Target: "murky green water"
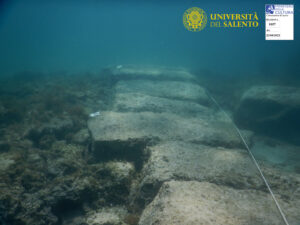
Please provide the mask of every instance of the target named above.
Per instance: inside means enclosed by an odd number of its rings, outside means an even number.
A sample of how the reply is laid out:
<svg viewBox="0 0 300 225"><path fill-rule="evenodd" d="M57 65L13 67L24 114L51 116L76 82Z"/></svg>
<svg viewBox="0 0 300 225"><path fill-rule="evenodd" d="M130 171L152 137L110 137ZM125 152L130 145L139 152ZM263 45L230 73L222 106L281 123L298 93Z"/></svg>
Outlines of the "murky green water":
<svg viewBox="0 0 300 225"><path fill-rule="evenodd" d="M300 84L298 65L300 51L298 21L299 7L291 0L287 4L295 4L295 28L293 41L265 41L265 4L258 1L237 2L147 1L30 1L0 1L0 224L6 225L41 224L57 225L76 224L80 225L111 224L115 225L186 224L266 224L285 224L261 176L234 126L237 126L259 165L290 224L300 224L300 148L299 144L300 126ZM200 32L191 32L184 28L182 19L184 11L193 6L200 7L207 13L257 13L259 26L255 28L213 28L208 25Z"/></svg>

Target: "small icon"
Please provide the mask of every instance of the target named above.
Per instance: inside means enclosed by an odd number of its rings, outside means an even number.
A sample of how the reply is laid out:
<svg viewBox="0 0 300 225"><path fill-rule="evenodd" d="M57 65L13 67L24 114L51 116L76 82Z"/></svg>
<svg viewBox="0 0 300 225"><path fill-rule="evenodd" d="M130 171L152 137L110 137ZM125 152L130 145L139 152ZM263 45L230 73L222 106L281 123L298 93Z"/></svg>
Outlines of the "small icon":
<svg viewBox="0 0 300 225"><path fill-rule="evenodd" d="M273 5L266 5L266 9L264 10L266 10L266 14L274 14L275 6Z"/></svg>
<svg viewBox="0 0 300 225"><path fill-rule="evenodd" d="M205 11L200 8L197 7L193 7L188 9L184 12L183 19L183 23L187 30L195 32L201 31L206 25L207 21L207 16L205 12Z"/></svg>

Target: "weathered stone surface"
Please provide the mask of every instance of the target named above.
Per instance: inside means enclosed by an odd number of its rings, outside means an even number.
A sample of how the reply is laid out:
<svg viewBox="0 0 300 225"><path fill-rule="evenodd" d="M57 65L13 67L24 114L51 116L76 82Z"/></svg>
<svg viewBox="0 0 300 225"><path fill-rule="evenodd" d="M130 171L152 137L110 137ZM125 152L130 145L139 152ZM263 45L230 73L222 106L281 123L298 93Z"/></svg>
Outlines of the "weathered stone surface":
<svg viewBox="0 0 300 225"><path fill-rule="evenodd" d="M142 181L131 191L131 199L142 207L146 204L151 202L157 193L163 182L172 180L197 181L203 182L204 181L237 189L252 190L258 190L268 193L268 191L246 150L240 149L228 149L220 147L214 147L174 141L175 142L167 142L158 144L158 145L149 147L150 157L141 172ZM296 215L297 210L300 206L300 193L299 189L300 181L300 176L296 173L286 172L259 161L261 168L271 187L276 195L288 202L284 209L289 211L292 217Z"/></svg>
<svg viewBox="0 0 300 225"><path fill-rule="evenodd" d="M161 80L170 80L191 81L195 81L196 79L194 75L183 69L178 68L176 69L172 68L160 67L148 67L142 66L144 67L138 66L124 66L120 65L115 67L109 68L109 71L118 79L140 79Z"/></svg>
<svg viewBox="0 0 300 225"><path fill-rule="evenodd" d="M169 99L165 98L152 96L144 94L138 93L116 93L113 110L115 111L126 112L142 112L149 111L157 113L166 112L177 114L177 115L188 116L207 115L215 113L213 110L205 106L198 104L194 102L178 100Z"/></svg>
<svg viewBox="0 0 300 225"><path fill-rule="evenodd" d="M251 99L257 101L268 101L283 105L298 106L300 105L300 89L292 87L280 86L253 86L244 93L242 97L242 100L249 100Z"/></svg>
<svg viewBox="0 0 300 225"><path fill-rule="evenodd" d="M251 225L255 224L266 225L278 225L283 223L276 208L269 195L263 192L252 190L238 190L205 182L185 181L171 181L163 184L158 194L152 203L147 206L143 213L138 225L203 225L218 225L222 224L239 225ZM283 201L279 200L282 205L286 205Z"/></svg>
<svg viewBox="0 0 300 225"><path fill-rule="evenodd" d="M118 183L120 183L124 182L129 184L135 169L133 164L128 162L118 162L112 161L105 164L105 166L106 170L109 171L111 177L117 179L118 181Z"/></svg>
<svg viewBox="0 0 300 225"><path fill-rule="evenodd" d="M245 149L228 149L220 147L210 147L203 145L174 141L159 144L155 146L149 147L150 157L148 161L145 165L142 171L142 180L139 189L139 197L142 202L149 202L151 201L163 182L171 180L188 180L207 181L218 184L230 186L239 189L251 188L260 189L262 188L264 184L259 176L255 167Z"/></svg>
<svg viewBox="0 0 300 225"><path fill-rule="evenodd" d="M160 97L181 100L198 102L203 104L207 104L210 102L208 97L205 92L204 88L196 84L184 82L172 81L161 81L139 80L122 80L117 83L115 87L116 93L139 93L157 97Z"/></svg>
<svg viewBox="0 0 300 225"><path fill-rule="evenodd" d="M79 130L73 137L73 141L76 143L81 144L87 144L90 140L90 135L88 129L83 129Z"/></svg>
<svg viewBox="0 0 300 225"><path fill-rule="evenodd" d="M116 142L115 148L118 147L117 142L133 142L136 140L174 140L190 142L203 143L216 146L242 146L240 139L237 135L231 124L227 121L222 120L222 116L219 122L216 117L215 120L210 119L218 116L210 114L200 117L185 118L174 114L166 113L159 113L145 112L135 113L131 112L123 113L108 111L104 111L102 115L89 120L88 126L92 134L93 139L96 145L95 147L102 142Z"/></svg>
<svg viewBox="0 0 300 225"><path fill-rule="evenodd" d="M31 224L42 225L47 224L51 225L58 224L84 224L85 214L91 210L85 206L93 205L94 209L100 209L104 206L125 204L129 192L134 169L133 163L117 161L88 165L83 157L84 147L80 145L68 144L64 141L56 141L49 150L30 149L23 152L11 151L0 154L0 222L5 221L5 224Z"/></svg>
<svg viewBox="0 0 300 225"><path fill-rule="evenodd" d="M39 145L44 146L47 141L46 139L49 139L48 143L49 142L54 142L55 137L59 140L60 140L64 139L66 135L74 129L74 125L73 121L69 118L52 118L51 120L46 123L40 124L39 126L35 126L29 129L25 136L32 140L36 145Z"/></svg>
<svg viewBox="0 0 300 225"><path fill-rule="evenodd" d="M124 221L123 223L125 217L127 213L127 211L125 208L121 207L112 207L110 208L106 207L108 208L103 208L100 210L93 212L89 212L86 219L87 225L125 225Z"/></svg>
<svg viewBox="0 0 300 225"><path fill-rule="evenodd" d="M46 158L48 175L53 176L61 176L73 173L78 170L81 169L82 165L84 165L84 160L81 156L83 155L83 151L75 145L66 145L62 140L61 142L57 142L53 144L52 150L58 153L61 157L58 157L58 155L51 155Z"/></svg>
<svg viewBox="0 0 300 225"><path fill-rule="evenodd" d="M241 195L237 196L215 191L211 195L219 198L215 205L209 196L199 211L194 209L193 199L198 199L199 194L192 195L195 191L182 184L183 189L193 197L176 198L178 192L174 187L169 194L176 193L175 197L170 196L171 207L179 210L173 218L179 217L179 224L193 213L197 214L213 207L207 218L224 224L229 223L239 216L239 210L234 214L231 207L236 205L252 214L250 225L270 224L268 214L262 223L260 219L272 202L264 209L264 197L268 190L255 177L251 177L253 165L248 165L246 152L237 148L241 143L230 123L224 116L214 110L201 86L198 86L194 76L183 70L162 68L123 67L119 65L116 72L99 74L84 74L79 80L77 76L49 76L46 82L39 80L33 84L26 81L26 85L16 85L15 79L9 87L4 83L5 88L0 103L0 224L66 225L101 224L127 225L137 224L141 210L134 200L142 200L147 203L152 201L162 184L173 180L201 182L206 181L218 185L221 190L228 189ZM296 149L290 151L287 145L278 146L278 152L263 144L256 149L260 165L291 224L299 224L300 187L299 167L296 163ZM98 121L101 125L95 131L98 135L93 148L86 125L87 114L100 111L100 116L88 122ZM253 212L244 205L248 200L248 188L255 189L258 194L258 210ZM293 153L287 158L274 156L282 149ZM205 194L217 188L213 185L205 189L199 188ZM296 101L288 101L287 112L293 107ZM283 171L283 164L288 164L290 170ZM150 216L156 220L156 211ZM274 153L272 158L267 156L270 152ZM280 99L280 104L285 104L285 100ZM245 201L235 202L243 197ZM108 109L115 112L103 112ZM159 211L166 212L162 207ZM291 94L285 94L288 99ZM225 207L227 213L222 213ZM261 214L256 215L261 208ZM227 221L221 219L230 217Z"/></svg>
<svg viewBox="0 0 300 225"><path fill-rule="evenodd" d="M2 153L4 154L0 154L0 173L4 172L11 166L15 163L15 160L13 159L13 155L8 153Z"/></svg>
<svg viewBox="0 0 300 225"><path fill-rule="evenodd" d="M254 86L245 92L242 97L238 108L234 115L235 120L239 126L247 129L251 129L259 133L290 141L298 144L300 139L298 138L300 134L300 121L299 117L300 111L300 89L291 87L277 86Z"/></svg>
<svg viewBox="0 0 300 225"><path fill-rule="evenodd" d="M209 122L209 118L214 117L214 114L203 114L204 118L194 117L187 118L177 115L169 113L137 112L128 112L124 113L120 112L103 111L100 116L93 118L88 121L88 126L92 135L93 143L93 154L96 161L104 161L116 159L129 161L134 163L137 170L141 170L144 160L148 157L144 150L146 146L150 145L158 141L171 140L179 140L191 142L205 143L212 145L221 145L236 146L242 144L229 123L223 121L216 123L216 121Z"/></svg>

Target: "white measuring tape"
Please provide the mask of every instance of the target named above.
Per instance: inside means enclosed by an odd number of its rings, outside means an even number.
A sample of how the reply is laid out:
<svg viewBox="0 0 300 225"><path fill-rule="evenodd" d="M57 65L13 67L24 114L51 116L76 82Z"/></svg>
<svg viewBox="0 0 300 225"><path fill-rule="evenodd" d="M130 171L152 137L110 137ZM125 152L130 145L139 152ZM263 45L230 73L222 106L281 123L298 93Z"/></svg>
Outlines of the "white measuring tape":
<svg viewBox="0 0 300 225"><path fill-rule="evenodd" d="M231 122L233 126L237 132L241 139L247 150L247 151L252 159L260 174L272 197L280 213L282 218L284 221L286 225L289 225L285 215L282 210L279 203L276 198L270 186L261 169L257 161L251 151L249 147L239 129L231 118L219 104L212 96L208 91L207 89L206 92L209 97L215 104L224 114Z"/></svg>

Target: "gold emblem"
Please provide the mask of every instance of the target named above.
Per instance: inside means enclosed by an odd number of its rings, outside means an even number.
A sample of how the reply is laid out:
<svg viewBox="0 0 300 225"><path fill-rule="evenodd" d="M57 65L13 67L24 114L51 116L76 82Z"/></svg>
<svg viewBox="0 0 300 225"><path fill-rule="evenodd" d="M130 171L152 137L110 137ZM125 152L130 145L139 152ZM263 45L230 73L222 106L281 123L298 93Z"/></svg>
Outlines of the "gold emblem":
<svg viewBox="0 0 300 225"><path fill-rule="evenodd" d="M200 8L196 7L193 7L188 9L184 12L183 19L183 23L187 30L195 32L201 31L206 25L207 21L207 16L205 12L205 11Z"/></svg>

